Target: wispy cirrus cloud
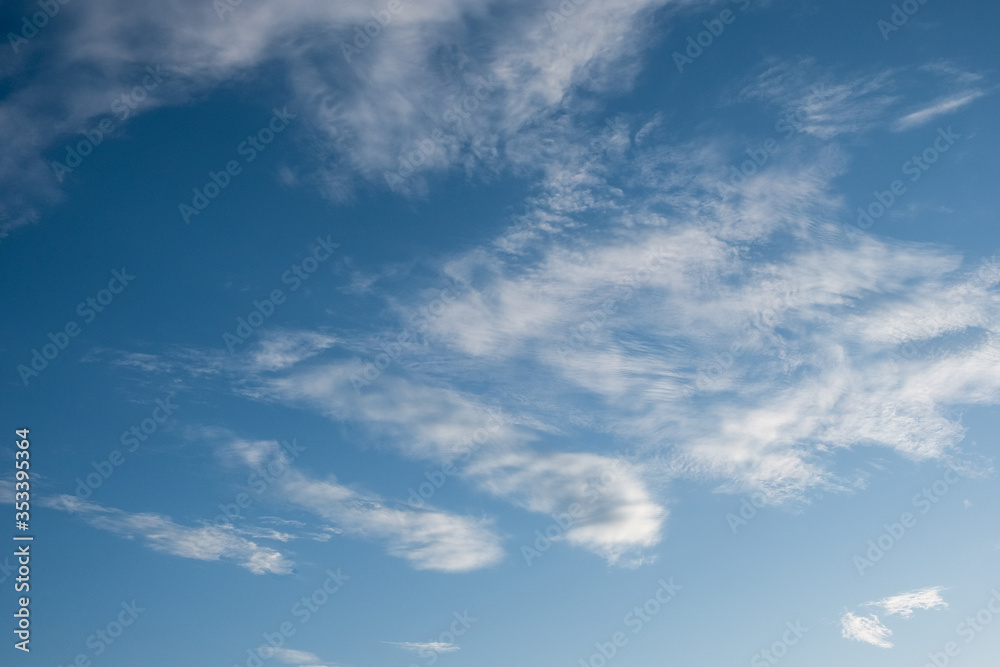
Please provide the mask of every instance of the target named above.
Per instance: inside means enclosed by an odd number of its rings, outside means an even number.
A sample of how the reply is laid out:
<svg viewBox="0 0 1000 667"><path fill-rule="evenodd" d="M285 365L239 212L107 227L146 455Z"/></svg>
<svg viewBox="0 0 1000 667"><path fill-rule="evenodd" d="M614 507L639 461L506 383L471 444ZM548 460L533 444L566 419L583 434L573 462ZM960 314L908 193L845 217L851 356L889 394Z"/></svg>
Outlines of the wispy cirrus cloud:
<svg viewBox="0 0 1000 667"><path fill-rule="evenodd" d="M579 5L565 27L555 31L546 18L547 6L521 3L517 12L494 12L499 3L463 0L404 3L392 22L371 43L352 55L343 45L353 45L355 29L371 19L370 12L384 10L384 3L370 1L350 5L299 0L280 7L246 4L236 7L188 0L145 9L121 0L98 0L80 6L73 21L39 35L28 47L38 58L29 61L36 75L23 84L16 76L29 65L26 57L10 60L8 73L18 84L0 103L0 139L8 149L0 159L0 182L16 194L0 205L0 231L37 221L38 211L63 196L47 157L52 152L64 160L60 147L112 115L112 100L141 81L146 65L156 64L168 78L131 115L179 104L273 62L284 62L287 76L279 86L292 91L292 102L302 119L304 166L283 168L285 182L308 182L336 200L350 195L358 184L369 181L385 186L385 172L399 170L402 156L434 134L434 150L426 149L417 174L408 175L397 191L423 192L426 174L457 167L464 169L494 168L501 139L559 106L577 89L597 90L620 89L638 72L633 48L639 35L651 27L641 18L669 4L664 0L617 0ZM490 14L492 29L473 40L467 27ZM473 115L448 113L471 96L483 107Z"/></svg>
<svg viewBox="0 0 1000 667"><path fill-rule="evenodd" d="M231 561L255 574L291 574L294 563L281 553L239 536L228 525L220 526L204 525L193 527L178 524L168 517L152 513L132 513L81 500L69 495L61 495L45 501L46 506L71 513L94 527L111 532L127 539L138 539L151 549L180 557L206 561Z"/></svg>
<svg viewBox="0 0 1000 667"><path fill-rule="evenodd" d="M390 363L371 384L357 382L366 365L356 357L390 334L367 332L287 331L216 367L248 399L282 402L374 435L405 458L441 465L463 455L469 438L499 409L511 416L458 469L462 483L534 512L551 514L587 493L591 480L614 461L594 446L595 434L612 436L642 451L620 483L612 484L565 540L617 563L637 562L659 543L670 484L677 476L709 482L728 492L761 491L770 502L802 502L816 489L847 490L854 482L834 474L837 452L876 445L918 462L960 455L964 431L952 408L1000 402L1000 328L995 309L1000 270L970 268L959 255L942 247L900 242L842 226L842 199L835 186L849 159L835 139L886 128L913 96L914 81L922 75L950 95L942 67L836 74L808 61L803 67L773 60L741 87L740 99L775 106L798 119L787 152L738 189L728 182L730 143L723 137L671 140L664 117L617 116L605 128L585 114L556 113L581 89L615 87L594 63L617 52L596 53L586 36L608 39L656 5L620 1L578 13L580 33L556 35L567 61L539 46L541 27L436 68L453 87L412 72L430 57L412 42L400 47L386 37L356 65L369 80L348 82L351 93L317 113L318 144L351 163L351 173L367 179L398 163L398 148L436 126L442 99L461 93L467 77L493 75L507 91L554 85L529 101L507 93L451 136L429 171L457 159L470 169L502 159L493 150L504 136L504 160L538 184L525 213L473 249L424 261L435 281L415 280L386 296L386 308L404 328L426 302L421 296L435 284L459 282L465 289L403 347L407 363ZM296 475L295 501L357 535L370 522L394 552L431 568L445 527L455 525L478 546L448 568L472 568L499 558L493 532L443 512L388 511L381 497L355 493L336 480ZM297 89L327 92L340 84L339 75L305 66ZM388 89L405 79L429 84L419 96L406 100ZM898 347L918 341L935 354L900 356ZM455 3L438 19L461 21L468 7ZM436 30L415 17L399 34ZM413 55L402 62L388 61L386 53Z"/></svg>
<svg viewBox="0 0 1000 667"><path fill-rule="evenodd" d="M335 665L321 660L316 654L305 651L298 650L280 647L263 646L258 649L262 658L276 660L284 664L299 665L303 667L338 667Z"/></svg>
<svg viewBox="0 0 1000 667"><path fill-rule="evenodd" d="M461 648L457 645L452 643L442 642L382 642L411 652L423 652L435 654L456 652Z"/></svg>
<svg viewBox="0 0 1000 667"><path fill-rule="evenodd" d="M337 343L337 338L313 332L293 332L281 330L269 330L263 334L259 344L250 351L252 366L263 371L273 371L288 368L304 360L312 357L331 347Z"/></svg>
<svg viewBox="0 0 1000 667"><path fill-rule="evenodd" d="M827 141L843 134L858 133L880 128L902 131L922 125L942 115L960 109L986 94L976 83L982 79L981 75L960 70L946 63L937 63L915 68L890 68L875 72L857 72L845 74L822 69L814 59L807 58L800 62L771 61L744 86L737 97L741 100L757 100L779 106L789 128ZM929 103L925 100L929 90L937 98ZM902 111L917 105L921 107L916 111Z"/></svg>
<svg viewBox="0 0 1000 667"><path fill-rule="evenodd" d="M821 70L815 60L807 58L802 62L771 61L740 91L738 98L742 100L758 100L778 105L794 122L794 129L821 139L831 139L842 134L864 131L881 122L887 110L897 104L899 97L894 85L896 72L887 69L874 73L859 73L839 77Z"/></svg>
<svg viewBox="0 0 1000 667"><path fill-rule="evenodd" d="M915 610L924 610L943 609L949 607L941 596L941 592L946 589L942 587L932 587L912 591L889 597L876 601L867 603L866 606L874 606L883 608L887 614L900 616L905 619L911 617Z"/></svg>
<svg viewBox="0 0 1000 667"><path fill-rule="evenodd" d="M982 90L972 90L938 100L926 107L906 115L895 122L894 127L895 131L904 131L927 123L942 115L952 112L969 104L985 94Z"/></svg>
<svg viewBox="0 0 1000 667"><path fill-rule="evenodd" d="M615 564L643 562L642 552L660 542L660 530L667 513L646 488L640 468L618 466L614 457L584 452L543 452L530 444L548 429L533 417L497 417L487 404L479 403L475 397L453 389L419 385L399 377L387 377L356 393L350 379L361 370L355 363L330 363L266 382L256 391L262 396L317 408L334 419L356 422L382 437L389 436L402 455L432 463L459 462L461 478L480 489L536 513L565 515L573 505L581 508L564 537L569 544L591 550ZM310 487L300 481L294 487L296 495Z"/></svg>
<svg viewBox="0 0 1000 667"><path fill-rule="evenodd" d="M274 461L284 461L281 475L272 482L272 492L284 502L294 504L319 516L343 533L385 541L388 554L407 560L415 569L454 572L480 569L495 564L504 556L500 537L492 529L490 521L457 515L427 507L414 508L399 502L392 506L379 496L340 484L332 475L320 480L303 473L283 458L281 445L274 441L227 440L222 447L228 452L242 458L246 465L256 468Z"/></svg>
<svg viewBox="0 0 1000 667"><path fill-rule="evenodd" d="M583 443L608 433L640 452L619 484L612 484L564 540L621 564L640 562L660 541L670 483L679 477L708 482L727 492L759 491L771 502L803 502L817 489L846 491L856 485L834 472L838 451L877 446L917 462L960 456L964 430L955 407L1000 403L1000 320L996 306L1000 267L989 261L970 267L959 254L937 246L898 242L837 224L838 197L831 187L844 158L835 151L794 152L736 192L726 186L725 152L666 150L661 142L635 143L626 124L611 131L637 169L620 181L594 170L581 182L542 180L540 197L572 218L600 209L601 227L555 225L543 214L526 215L473 250L432 260L437 282L458 282L464 289L403 348L407 363L391 363L374 381L358 383L366 365L355 356L385 332L340 335L307 365L289 365L262 376L245 364L229 368L242 396L307 409L371 434L406 458L440 465L464 455L472 434L488 425L498 410L508 415L457 468L462 483L531 511L548 514L575 501L614 459L592 446L568 446L567 437ZM298 500L324 515L364 524L357 507L381 498L353 497L339 482L303 477ZM417 281L392 293L388 306L403 327L420 311L429 282ZM554 136L570 153L594 134L574 135L560 128ZM916 343L933 354L901 354L902 346ZM468 377L490 377L488 386L465 381ZM366 517L380 522L390 516L382 510ZM643 123L647 138L660 131ZM669 174L680 163L684 177Z"/></svg>

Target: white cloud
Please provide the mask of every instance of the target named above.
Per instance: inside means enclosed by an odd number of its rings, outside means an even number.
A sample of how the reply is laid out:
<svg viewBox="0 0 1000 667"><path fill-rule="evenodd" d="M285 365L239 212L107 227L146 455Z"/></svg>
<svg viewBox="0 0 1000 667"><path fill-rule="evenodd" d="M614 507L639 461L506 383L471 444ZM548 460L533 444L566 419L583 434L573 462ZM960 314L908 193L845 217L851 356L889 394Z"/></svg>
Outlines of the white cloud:
<svg viewBox="0 0 1000 667"><path fill-rule="evenodd" d="M905 619L910 617L915 610L947 609L948 605L940 595L944 588L940 587L932 587L913 591L885 598L878 601L867 603L867 606L875 606L883 608L887 614L900 616Z"/></svg>
<svg viewBox="0 0 1000 667"><path fill-rule="evenodd" d="M336 531L385 541L389 555L406 559L414 568L451 572L475 570L495 564L504 556L499 536L492 531L489 521L456 515L422 506L414 508L400 501L392 508L381 497L343 485L331 476L321 480L309 476L296 469L283 453L281 445L274 441L250 441L229 440L221 449L228 454L236 453L247 466L256 467L281 461L280 471L273 476L272 489L282 501L297 505L322 517L334 525Z"/></svg>
<svg viewBox="0 0 1000 667"><path fill-rule="evenodd" d="M245 390L248 396L306 407L369 432L407 458L440 464L463 455L472 433L484 427L499 408L507 416L465 460L457 475L463 482L539 514L560 511L578 498L591 476L614 458L556 442L568 435L588 441L591 428L640 449L625 486L612 485L565 540L621 564L645 560L641 552L657 545L665 516L662 495L676 476L712 481L724 492L762 491L771 502L803 502L817 488L846 491L857 484L832 472L838 450L877 445L915 461L960 456L964 430L953 409L960 405L1000 403L1000 334L996 266L968 267L961 257L940 247L892 241L833 224L836 197L829 192L840 158L835 154L790 159L736 192L725 186L724 158L712 151L681 158L652 141L649 148L630 148L643 176L623 186L639 194L603 210L601 228L547 227L549 219L535 211L475 250L439 260L439 282L461 284L460 293L394 352L393 362L364 381L369 339L385 339L395 331L341 339L336 347L363 357L281 372ZM424 282L391 297L402 327L427 304ZM582 186L597 196L589 211L606 202L608 178L598 174ZM547 201L573 199L573 185L562 191L545 181ZM688 174L682 182L661 184L678 158ZM470 387L463 377L490 377L489 387ZM652 210L667 202L674 212L668 220ZM579 137L561 136L570 155ZM700 196L684 198L685 187ZM610 134L628 136L620 126Z"/></svg>
<svg viewBox="0 0 1000 667"><path fill-rule="evenodd" d="M294 564L278 551L258 545L254 542L237 536L229 526L216 527L208 524L195 527L182 526L163 515L148 513L130 513L114 508L108 508L67 495L61 495L46 501L48 506L71 513L94 527L114 533L127 539L140 538L150 549L186 558L207 561L228 560L256 574L291 574Z"/></svg>
<svg viewBox="0 0 1000 667"><path fill-rule="evenodd" d="M885 113L897 103L898 98L894 91L894 71L885 70L872 74L858 74L841 79L821 71L814 60L806 59L800 62L773 61L740 92L740 99L757 99L771 102L783 107L788 124L796 130L823 139L830 139L845 133L855 133L869 129L881 121Z"/></svg>
<svg viewBox="0 0 1000 667"><path fill-rule="evenodd" d="M668 512L655 502L635 468L625 461L592 454L559 452L548 454L526 451L512 451L507 453L477 458L466 473L480 482L483 488L498 496L506 498L531 511L559 516L568 526L562 536L569 544L590 550L612 563L631 564L651 562L642 552L656 545L661 539L660 531Z"/></svg>
<svg viewBox="0 0 1000 667"><path fill-rule="evenodd" d="M830 185L844 165L838 151L795 152L737 190L727 184L725 151L662 144L649 124L641 147L630 141L631 125L612 124L604 155L626 150L636 168L619 183L592 167L580 182L562 178L559 156L572 156L567 171L587 161L577 151L594 135L571 124L528 132L521 162L530 160L530 142L547 147L535 157L547 175L540 186L540 206L474 250L432 260L438 275L430 282L414 280L389 297L398 327L322 340L338 358L300 367L275 362L275 372L247 379L245 367L229 366L243 396L304 407L377 438L406 458L436 466L456 460L459 481L541 515L562 511L586 493L588 482L614 461L595 445L594 432L640 450L622 481L611 484L564 539L619 564L643 562L661 538L666 494L674 477L707 481L728 492L762 491L770 502L804 502L815 489L850 490L856 483L834 473L839 450L876 446L920 462L960 456L964 430L953 409L1000 402L999 270L994 262L971 268L955 253L938 246L898 242L837 225L839 202ZM283 494L351 534L374 536L417 567L454 570L480 568L500 558L499 540L487 523L437 510L389 509L385 500L334 480L295 473ZM414 329L410 325L443 283L462 285L455 298ZM372 341L394 340L401 327L411 335L380 369L368 364L380 353ZM573 217L598 212L599 226L571 225ZM243 454L249 464L269 455L266 443ZM309 340L308 334L283 332L289 340ZM481 430L483 443L469 444Z"/></svg>
<svg viewBox="0 0 1000 667"><path fill-rule="evenodd" d="M274 659L286 664L301 665L304 667L323 667L324 664L319 657L312 653L304 651L278 647L263 646L258 649L261 656L266 659Z"/></svg>
<svg viewBox="0 0 1000 667"><path fill-rule="evenodd" d="M883 625L875 614L867 617L860 617L848 612L841 617L842 637L853 640L868 643L881 648L890 648L894 645L889 640L893 632Z"/></svg>
<svg viewBox="0 0 1000 667"><path fill-rule="evenodd" d="M663 119L619 118L595 130L581 114L553 114L577 101L576 90L614 90L616 77L605 67L643 36L629 31L660 2L587 3L553 32L540 6L502 20L490 42L473 49L456 27L488 10L478 3L443 0L412 6L346 69L333 39L299 41L290 54L274 46L307 23L330 35L349 35L354 21L368 20L363 10L305 1L286 8L245 4L220 23L204 28L205 7L179 18L162 9L149 20L175 26L157 48L189 47L168 61L180 77L209 86L223 74L254 66L263 56L293 59L292 78L327 190L344 194L354 178L376 178L399 165L399 152L444 123L448 132L422 169L495 167L502 159L540 184L523 216L475 250L430 260L441 282L458 281L464 291L397 350L400 357L366 380L370 366L358 358L299 367L297 363L327 349L375 360L372 343L396 332L343 335L285 331L263 340L246 363L214 362L213 371L240 377L239 392L256 399L285 401L375 434L404 457L437 465L456 460L499 409L507 414L460 470L461 481L537 513L552 513L582 497L590 479L613 460L598 453L586 426L643 450L621 482L612 484L565 540L615 561L657 545L665 516L661 495L675 476L710 480L726 491L762 490L772 502L803 500L814 488L845 489L852 485L833 473L837 450L878 445L916 461L956 454L965 432L948 408L1000 401L1000 339L994 286L966 274L961 257L937 247L901 243L842 228L842 202L831 186L847 161L836 145L814 151L797 134L768 167L738 188L727 182L730 147L720 140L667 142ZM281 483L281 493L353 534L373 535L418 567L452 570L480 568L499 559L499 541L487 523L443 512L388 509L384 500L336 481L293 472ZM773 61L741 91L741 100L764 100L796 115L800 134L826 139L883 126L902 106L904 73L889 70L835 77L808 63L803 67ZM93 59L126 48L107 31L134 28L137 10L105 0L86 19L74 47ZM499 82L478 113L459 125L446 120L447 108L479 84L478 75ZM425 284L415 282L389 298L402 326L424 305ZM249 466L270 454L266 443L242 443ZM456 49L439 49L445 35L460 35ZM132 358L136 367L159 367L156 359ZM943 69L927 69L939 84ZM240 376L269 370L264 379ZM820 83L812 95L804 82Z"/></svg>
<svg viewBox="0 0 1000 667"><path fill-rule="evenodd" d="M455 644L444 642L382 642L412 652L447 653L458 651L461 648Z"/></svg>
<svg viewBox="0 0 1000 667"><path fill-rule="evenodd" d="M474 254L445 265L455 278L465 280L479 271L480 280L431 323L431 331L454 363L490 368L494 376L517 381L498 364L542 363L556 374L546 381L532 375L532 386L516 385L548 403L554 391L582 406L589 396L615 432L644 444L666 440L687 471L706 473L736 484L732 488L763 487L776 499L798 495L815 485L838 486L818 458L831 449L878 443L915 459L939 458L961 441L962 427L945 416L948 404L992 402L997 399L997 338L989 335L974 345L922 357L902 357L892 345L981 327L995 328L995 276L985 281L963 274L960 258L937 250L861 236L853 241L819 225L825 244L803 241L799 248L765 262L748 263L739 258L737 241L727 239L728 229L689 231L679 222L652 243L651 232L631 231L627 241L613 237L575 247L565 238L540 245L535 263ZM625 281L657 246L671 247L664 269L654 269L640 281ZM906 317L905 310L916 299L927 323Z"/></svg>
<svg viewBox="0 0 1000 667"><path fill-rule="evenodd" d="M83 360L91 362L107 359L116 366L140 371L143 376L152 373L170 376L174 391L202 386L207 379L220 377L230 379L238 375L266 373L287 369L320 354L338 343L338 339L323 333L310 331L290 331L282 329L268 329L258 334L258 340L245 350L238 350L235 355L219 349L205 350L173 346L157 353L97 349L88 353Z"/></svg>
<svg viewBox="0 0 1000 667"><path fill-rule="evenodd" d="M894 128L898 131L908 130L926 123L939 116L949 113L965 106L984 95L981 90L972 90L938 100L926 108L910 113L896 121Z"/></svg>
<svg viewBox="0 0 1000 667"><path fill-rule="evenodd" d="M438 464L448 461L468 462L458 475L486 491L533 512L566 514L575 503L581 507L572 527L564 535L568 543L593 551L613 563L630 564L649 561L641 553L657 544L666 512L652 497L642 478L641 469L617 463L613 457L571 452L542 453L528 444L545 425L494 413L462 392L414 384L397 377L383 377L357 393L350 388L349 379L360 370L354 365L332 364L268 382L265 391L268 396L310 403L337 420L358 421L378 434L391 436L404 456ZM308 485L301 482L288 490L301 495ZM325 495L330 489L319 485L316 495ZM340 505L327 517L344 513ZM302 498L316 508L323 503Z"/></svg>
<svg viewBox="0 0 1000 667"><path fill-rule="evenodd" d="M488 267L491 271L489 282L478 289L470 289L430 323L431 334L470 355L509 355L522 352L523 343L539 339L569 339L576 328L585 327L594 316L590 311L610 299L613 307L626 308L641 290L681 292L697 289L698 271L724 270L732 260L732 251L710 233L694 227L679 226L674 229L634 234L626 239L608 239L598 246L579 248L553 244L546 249L543 259L528 272L511 274L493 258L473 254L450 263L445 268L453 277L466 282L476 272Z"/></svg>
<svg viewBox="0 0 1000 667"><path fill-rule="evenodd" d="M510 443L524 441L498 412L451 388L424 386L386 373L370 383L365 378L366 366L358 361L325 363L304 371L291 373L265 381L259 389L260 395L308 405L336 420L362 419L378 425L378 429L398 441L404 453L411 457L444 462L462 452L478 429L488 429L492 441Z"/></svg>
<svg viewBox="0 0 1000 667"><path fill-rule="evenodd" d="M773 60L739 92L739 99L767 101L783 108L784 126L823 139L831 139L846 133L856 133L887 126L894 131L902 131L922 125L935 118L963 107L986 93L972 85L983 77L943 63L933 63L924 67L885 69L877 72L836 75L821 69L813 58L793 62ZM915 97L921 98L922 108L900 115L902 109L913 104L905 101ZM924 101L929 92L938 96L936 100L928 104ZM892 117L898 118L893 122L887 122Z"/></svg>
<svg viewBox="0 0 1000 667"><path fill-rule="evenodd" d="M375 497L360 494L331 480L317 481L293 471L288 473L282 483L282 494L287 501L297 504L318 514L347 532L385 539L389 555L406 559L417 569L457 572L479 569L495 564L504 556L499 537L490 529L490 522L438 511L391 508Z"/></svg>
<svg viewBox="0 0 1000 667"><path fill-rule="evenodd" d="M273 461L281 462L282 467L277 469L283 472L289 460L289 456L279 443L269 440L249 441L233 437L229 431L222 429L201 429L196 435L210 438L215 437L227 438L227 443L219 450L223 458L257 469L264 469L267 464Z"/></svg>
<svg viewBox="0 0 1000 667"><path fill-rule="evenodd" d="M941 596L942 587L930 587L892 596L876 601L865 603L863 607L879 607L889 615L898 615L905 619L910 618L915 610L943 609L948 606ZM849 612L841 617L842 635L845 638L868 643L881 648L891 648L894 644L889 640L893 632L883 624L876 615L859 616Z"/></svg>
<svg viewBox="0 0 1000 667"><path fill-rule="evenodd" d="M269 330L263 334L261 339L251 353L251 363L254 368L266 371L273 371L288 368L325 350L336 344L337 338L313 332L296 332Z"/></svg>
<svg viewBox="0 0 1000 667"><path fill-rule="evenodd" d="M289 77L278 87L290 90L312 160L311 179L332 198L348 196L360 178L385 184L383 171L399 169L401 156L440 129L438 145L424 155L418 173L402 184L402 190L423 191L424 174L454 166L462 168L493 167L503 139L566 101L577 87L592 91L626 87L638 68L628 66L651 23L642 19L667 0L612 0L579 6L560 29L553 29L546 18L549 5L522 5L517 12L494 12L498 3L475 0L441 0L402 3L402 10L360 53L344 53L358 28L386 6L383 2L336 3L302 0L276 5L245 3L218 17L215 3L185 0L148 9L120 0L93 0L75 12L75 21L41 33L28 47L46 58L15 60L10 66L12 76L29 61L36 70L30 82L15 88L0 105L0 138L7 149L0 158L0 181L19 196L8 198L0 212L0 228L5 230L37 220L38 206L60 199L61 189L42 153L76 140L103 116L113 116L110 101L142 80L145 65L159 65L168 77L131 115L182 103L267 63L282 62ZM447 112L479 90L478 109L466 118ZM490 15L492 30L473 39L467 25ZM482 80L491 82L487 90L478 88Z"/></svg>

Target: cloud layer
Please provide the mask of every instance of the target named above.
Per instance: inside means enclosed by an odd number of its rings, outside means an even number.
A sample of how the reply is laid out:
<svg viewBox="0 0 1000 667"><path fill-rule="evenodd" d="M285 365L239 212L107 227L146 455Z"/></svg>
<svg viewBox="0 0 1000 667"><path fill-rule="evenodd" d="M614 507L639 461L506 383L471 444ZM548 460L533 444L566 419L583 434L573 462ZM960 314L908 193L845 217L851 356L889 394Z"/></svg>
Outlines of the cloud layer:
<svg viewBox="0 0 1000 667"><path fill-rule="evenodd" d="M57 20L8 62L2 73L12 81L31 66L37 75L7 94L0 104L0 138L8 149L0 160L0 182L21 195L6 200L0 218L4 231L37 219L39 206L61 198L60 182L46 157L66 161L64 145L74 146L105 117L114 120L115 135L135 115L203 96L226 80L251 78L266 66L282 74L281 88L291 91L291 105L303 115L310 167L285 171L286 182L308 180L334 199L348 196L357 183L371 180L383 185L395 173L398 191L422 191L426 174L452 167L488 167L495 162L500 140L560 104L575 86L598 91L627 84L633 40L620 39L647 30L639 19L664 4L666 0L616 0L600 3L563 3L564 23L559 30L547 19L548 6L519 2L516 11L496 12L497 3L463 0L403 3L393 16L380 1L347 4L294 0L279 7L245 2L238 7L188 0L148 8L119 0L94 0L74 10L75 21ZM123 118L114 100L141 85L148 65L164 72L165 82L144 94ZM470 27L489 14L492 28L484 38L472 39ZM372 13L383 17L381 28Z"/></svg>
<svg viewBox="0 0 1000 667"><path fill-rule="evenodd" d="M706 482L725 492L760 491L769 502L803 501L815 491L851 489L854 481L834 472L839 451L878 446L913 462L960 457L964 433L956 409L1000 402L999 268L995 262L974 266L940 246L897 242L847 225L836 183L850 159L835 140L880 131L907 131L972 103L987 90L980 77L944 63L837 75L812 62L767 61L722 101L775 108L787 121L784 155L751 177L733 178L746 150L730 136L679 139L662 113L596 119L590 96L627 91L642 62L638 44L654 17L697 3L632 0L559 5L558 21L547 6L519 2L517 10L490 14L497 4L460 0L408 3L368 41L358 38L378 4L344 5L302 0L280 6L246 3L221 15L208 3L185 0L149 9L117 0L94 0L60 33L38 81L12 90L0 105L0 134L12 148L0 158L0 178L40 201L59 197L43 153L109 114L110 102L155 63L168 76L135 113L187 102L226 81L274 66L301 119L301 164L282 168L285 183L309 182L334 200L347 197L360 182L411 194L426 193L429 175L456 168L475 175L513 174L535 184L526 208L503 228L491 227L479 245L425 261L430 280L413 280L387 294L356 275L356 291L378 300L398 323L396 330L333 331L320 320L314 329L268 331L256 347L234 360L195 350L127 355L120 364L186 377L186 390L218 376L249 400L278 402L346 424L431 469L451 464L460 483L548 520L578 509L562 540L622 566L648 562L662 535L671 483L679 477ZM417 568L463 571L492 565L504 554L492 522L425 506L390 506L381 496L290 467L274 491L349 534L374 538ZM7 229L30 220L38 202L13 200L0 216ZM247 441L247 466L275 457L272 444ZM605 450L608 437L636 452L623 467ZM489 34L473 40L469 26L489 15Z"/></svg>

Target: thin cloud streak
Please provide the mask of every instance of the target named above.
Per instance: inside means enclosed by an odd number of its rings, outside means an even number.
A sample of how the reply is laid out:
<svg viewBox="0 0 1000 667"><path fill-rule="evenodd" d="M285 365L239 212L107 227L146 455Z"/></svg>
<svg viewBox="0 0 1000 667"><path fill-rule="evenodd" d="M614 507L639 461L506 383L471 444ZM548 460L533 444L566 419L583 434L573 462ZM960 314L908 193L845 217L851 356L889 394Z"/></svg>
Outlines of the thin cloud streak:
<svg viewBox="0 0 1000 667"><path fill-rule="evenodd" d="M943 99L926 108L909 114L897 120L894 126L894 131L902 131L914 128L927 123L940 116L960 109L986 94L978 89L968 93Z"/></svg>
<svg viewBox="0 0 1000 667"><path fill-rule="evenodd" d="M150 513L129 513L119 509L106 507L67 495L61 495L47 500L45 504L51 508L69 512L94 527L111 532L127 539L139 538L145 545L154 550L185 558L207 561L227 560L231 561L255 574L271 573L284 575L292 573L294 564L278 551L258 545L254 542L238 536L227 526L217 527L209 525L190 527L178 524L166 516Z"/></svg>

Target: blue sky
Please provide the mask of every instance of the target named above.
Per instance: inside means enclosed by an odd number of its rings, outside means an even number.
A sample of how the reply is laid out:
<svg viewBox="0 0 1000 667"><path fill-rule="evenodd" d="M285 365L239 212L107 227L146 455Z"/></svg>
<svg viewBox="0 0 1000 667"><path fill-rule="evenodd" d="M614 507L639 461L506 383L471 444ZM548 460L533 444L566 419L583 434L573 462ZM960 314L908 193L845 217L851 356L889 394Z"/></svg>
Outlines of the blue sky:
<svg viewBox="0 0 1000 667"><path fill-rule="evenodd" d="M994 470L1000 382L998 187L996 6L978 2L592 1L491 3L449 0L360 3L94 0L86 3L6 3L0 11L6 42L0 64L0 271L5 285L3 414L6 429L32 429L32 652L3 646L4 664L301 666L558 665L993 665L1000 649L999 494ZM9 555L0 559L4 609L17 609ZM10 443L0 494L12 504L15 447Z"/></svg>

